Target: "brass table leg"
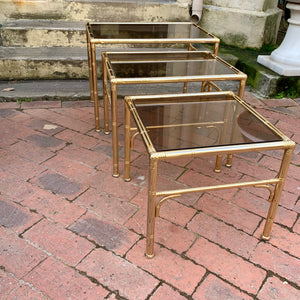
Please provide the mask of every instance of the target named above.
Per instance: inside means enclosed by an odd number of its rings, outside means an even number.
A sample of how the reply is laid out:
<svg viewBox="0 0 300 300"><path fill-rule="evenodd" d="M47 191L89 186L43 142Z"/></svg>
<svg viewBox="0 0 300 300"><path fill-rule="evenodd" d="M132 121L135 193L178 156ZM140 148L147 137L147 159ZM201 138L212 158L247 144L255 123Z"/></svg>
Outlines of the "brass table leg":
<svg viewBox="0 0 300 300"><path fill-rule="evenodd" d="M98 90L97 85L97 80L96 61L96 49L95 44L92 44L91 47L91 59L92 69L93 93L94 108L95 120L95 127L96 131L100 132L100 128L99 109Z"/></svg>
<svg viewBox="0 0 300 300"><path fill-rule="evenodd" d="M150 156L149 177L148 196L147 219L146 245L146 252L145 254L147 258L153 258L154 256L154 239L155 223L155 219L156 197L157 177L157 173L158 159Z"/></svg>
<svg viewBox="0 0 300 300"><path fill-rule="evenodd" d="M112 131L113 161L113 177L119 177L119 167L118 138L118 134L117 113L117 86L112 81L111 84L111 102L112 126Z"/></svg>
<svg viewBox="0 0 300 300"><path fill-rule="evenodd" d="M280 179L280 180L276 185L275 187L273 199L271 199L271 201L269 209L264 228L261 238L264 240L268 240L270 239L270 235L272 228L279 203L279 202L284 185L286 178L288 170L288 169L292 156L295 145L291 145L290 149L285 149L282 161L278 175L278 179Z"/></svg>
<svg viewBox="0 0 300 300"><path fill-rule="evenodd" d="M107 59L105 54L103 52L102 54L102 71L103 81L102 79L103 87L103 98L104 116L104 132L105 134L109 134L109 111L108 106L109 108L108 101L108 81L107 77L106 60Z"/></svg>
<svg viewBox="0 0 300 300"><path fill-rule="evenodd" d="M125 181L129 181L131 180L130 175L130 154L131 150L130 139L130 111L125 101L124 100L125 119L125 126L124 142L125 146L124 161L124 179Z"/></svg>

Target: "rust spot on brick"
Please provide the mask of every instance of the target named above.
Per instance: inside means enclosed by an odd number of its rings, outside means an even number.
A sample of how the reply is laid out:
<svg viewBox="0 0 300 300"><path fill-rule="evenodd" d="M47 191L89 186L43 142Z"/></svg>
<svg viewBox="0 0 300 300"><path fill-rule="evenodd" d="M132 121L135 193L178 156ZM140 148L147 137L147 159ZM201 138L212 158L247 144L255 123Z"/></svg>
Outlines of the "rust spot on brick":
<svg viewBox="0 0 300 300"><path fill-rule="evenodd" d="M0 225L5 227L8 228L19 226L26 223L28 219L28 215L21 211L19 208L4 201L0 201Z"/></svg>
<svg viewBox="0 0 300 300"><path fill-rule="evenodd" d="M126 238L125 233L118 228L111 224L103 221L92 218L86 218L88 219L80 220L71 230L81 235L87 236L93 240L99 245L105 247L110 250L117 249L125 238Z"/></svg>

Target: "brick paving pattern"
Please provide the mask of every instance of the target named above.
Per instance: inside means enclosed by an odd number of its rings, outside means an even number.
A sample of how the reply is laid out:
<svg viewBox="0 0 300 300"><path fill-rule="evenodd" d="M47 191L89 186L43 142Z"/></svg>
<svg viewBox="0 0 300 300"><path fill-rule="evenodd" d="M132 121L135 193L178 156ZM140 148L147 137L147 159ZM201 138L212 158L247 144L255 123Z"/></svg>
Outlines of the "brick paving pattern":
<svg viewBox="0 0 300 300"><path fill-rule="evenodd" d="M245 188L186 195L182 197L169 200L163 205L156 223L155 257L151 260L144 258L146 217L147 185L147 157L141 140L137 138L132 155L132 182L124 182L121 152L121 177L116 179L111 176L112 159L111 136L95 132L93 106L89 101L66 102L56 101L36 101L23 104L21 111L15 103L0 103L0 299L89 299L167 300L200 299L289 299L300 299L300 99L260 100L250 92L246 92L245 99L263 115L297 143L273 229L270 242L264 242L259 239L268 209L267 191L263 189ZM214 157L162 162L159 168L159 187L182 187L195 184L208 184L239 181L275 175L280 162L280 152L266 152L235 155L232 169L224 168L220 174L213 173ZM123 118L123 107L120 99L119 114ZM123 137L121 125L120 145L122 151Z"/></svg>

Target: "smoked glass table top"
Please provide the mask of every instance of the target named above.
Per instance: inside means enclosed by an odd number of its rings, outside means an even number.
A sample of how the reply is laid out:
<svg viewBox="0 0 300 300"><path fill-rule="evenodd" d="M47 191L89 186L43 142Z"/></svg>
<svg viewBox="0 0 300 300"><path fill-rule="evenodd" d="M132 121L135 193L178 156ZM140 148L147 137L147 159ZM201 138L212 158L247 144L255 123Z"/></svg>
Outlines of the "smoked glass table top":
<svg viewBox="0 0 300 300"><path fill-rule="evenodd" d="M170 22L166 23L87 23L87 30L94 42L99 41L103 41L107 43L126 43L133 40L136 43L143 43L154 40L165 43L177 41L178 42L182 42L182 40L193 42L199 42L200 40L208 42L218 42L219 40L214 36L195 24L190 22Z"/></svg>
<svg viewBox="0 0 300 300"><path fill-rule="evenodd" d="M133 100L132 102L143 127L146 129L145 131L156 151L167 151L219 146L225 146L271 142L282 141L282 137L262 120L256 113L252 111L238 98L231 95L223 94L216 94L212 93L211 95L197 96L180 96L169 98L165 96L152 99L148 97Z"/></svg>
<svg viewBox="0 0 300 300"><path fill-rule="evenodd" d="M183 76L187 78L193 76L201 77L214 76L212 77L221 76L220 79L226 79L226 75L230 76L239 75L245 76L242 72L230 65L220 58L209 52L203 51L195 51L171 52L153 53L136 52L130 53L106 53L111 71L111 75L116 79L126 80L126 78L133 78L137 80L144 78L154 77L170 77Z"/></svg>

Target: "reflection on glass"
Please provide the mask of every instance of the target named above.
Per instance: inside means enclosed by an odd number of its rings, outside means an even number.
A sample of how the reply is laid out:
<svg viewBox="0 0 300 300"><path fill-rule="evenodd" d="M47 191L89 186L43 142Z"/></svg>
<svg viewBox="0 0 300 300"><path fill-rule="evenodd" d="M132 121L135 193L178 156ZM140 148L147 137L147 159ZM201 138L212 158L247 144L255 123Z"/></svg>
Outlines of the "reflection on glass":
<svg viewBox="0 0 300 300"><path fill-rule="evenodd" d="M188 103L186 99L181 102L178 98L176 102L171 99L160 100L146 103L138 100L134 101L135 106L153 144L157 151L163 151L185 149L219 146L265 142L276 141L280 141L281 138L241 104L235 100L223 99L218 99L198 102L197 99L189 99Z"/></svg>
<svg viewBox="0 0 300 300"><path fill-rule="evenodd" d="M192 37L195 38L212 38L208 34L194 24L188 23L152 23L154 24L146 23L121 23L117 24L111 23L97 23L95 24L90 24L90 32L92 37L96 39L163 39L186 38Z"/></svg>

